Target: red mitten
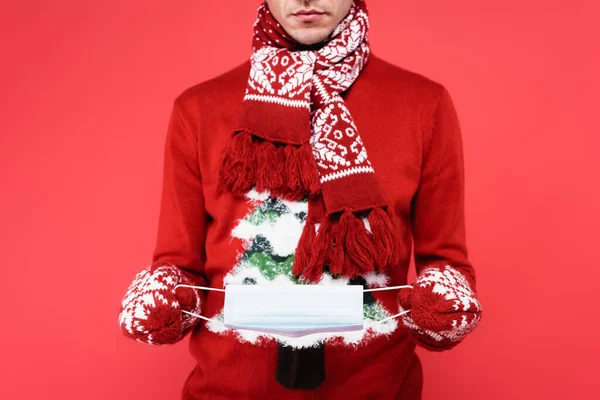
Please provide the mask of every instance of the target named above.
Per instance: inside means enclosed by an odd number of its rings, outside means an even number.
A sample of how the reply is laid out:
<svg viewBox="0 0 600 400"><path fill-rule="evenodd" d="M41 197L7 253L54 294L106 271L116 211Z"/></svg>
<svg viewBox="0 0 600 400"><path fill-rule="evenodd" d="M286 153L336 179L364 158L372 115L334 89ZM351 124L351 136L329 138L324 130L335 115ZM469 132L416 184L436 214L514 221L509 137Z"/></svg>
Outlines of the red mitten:
<svg viewBox="0 0 600 400"><path fill-rule="evenodd" d="M120 326L124 334L140 342L156 345L172 344L178 341L198 322L199 318L181 312L181 310L200 314L201 298L201 292L196 289L181 287L175 290L175 286L179 284L194 285L191 279L184 275L178 267L172 264L156 266L150 266L136 275L125 296L122 301L119 317Z"/></svg>
<svg viewBox="0 0 600 400"><path fill-rule="evenodd" d="M402 289L399 293L398 298L401 310L411 310L410 312L402 316L403 323L417 340L418 344L430 350L439 351L450 349L456 345L471 331L476 327L480 320L482 308L465 276L453 267L447 265L440 267L432 267L424 269L415 282L412 289Z"/></svg>

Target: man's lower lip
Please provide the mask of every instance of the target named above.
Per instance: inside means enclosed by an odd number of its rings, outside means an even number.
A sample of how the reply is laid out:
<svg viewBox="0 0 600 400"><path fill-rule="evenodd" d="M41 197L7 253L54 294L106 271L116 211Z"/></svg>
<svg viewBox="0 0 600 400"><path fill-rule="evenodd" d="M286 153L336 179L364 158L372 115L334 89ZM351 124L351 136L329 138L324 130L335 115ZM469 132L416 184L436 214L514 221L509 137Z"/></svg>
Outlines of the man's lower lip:
<svg viewBox="0 0 600 400"><path fill-rule="evenodd" d="M316 13L312 14L295 14L294 16L299 20L304 22L304 21L308 22L309 21L316 21L321 19L324 15L323 13Z"/></svg>

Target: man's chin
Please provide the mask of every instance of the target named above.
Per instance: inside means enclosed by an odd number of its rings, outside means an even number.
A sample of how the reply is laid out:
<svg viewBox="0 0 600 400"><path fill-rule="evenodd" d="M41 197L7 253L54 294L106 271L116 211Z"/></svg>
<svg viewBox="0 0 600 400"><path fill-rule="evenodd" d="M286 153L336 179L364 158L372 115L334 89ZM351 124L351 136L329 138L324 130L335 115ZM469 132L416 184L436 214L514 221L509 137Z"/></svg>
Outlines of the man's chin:
<svg viewBox="0 0 600 400"><path fill-rule="evenodd" d="M298 29L292 36L294 39L300 43L305 46L311 46L316 45L324 41L330 36L331 30L324 28L306 28L302 29Z"/></svg>

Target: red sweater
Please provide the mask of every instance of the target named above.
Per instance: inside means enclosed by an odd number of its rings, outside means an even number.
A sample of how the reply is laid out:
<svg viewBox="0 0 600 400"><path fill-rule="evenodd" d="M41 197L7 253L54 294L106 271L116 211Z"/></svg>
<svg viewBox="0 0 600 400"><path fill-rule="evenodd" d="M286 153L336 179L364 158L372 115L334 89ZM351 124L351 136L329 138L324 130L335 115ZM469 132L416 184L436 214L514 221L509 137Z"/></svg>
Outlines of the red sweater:
<svg viewBox="0 0 600 400"><path fill-rule="evenodd" d="M287 269L301 230L306 203L281 202L258 195L245 199L217 190L219 158L233 130L236 116L240 113L250 65L248 61L221 75L189 88L176 98L166 138L163 181L159 225L153 263L172 262L191 274L199 285L220 288L226 283L280 284L286 282ZM402 250L402 262L386 276L364 277L369 286L392 286L406 284L413 242L417 271L433 263L450 264L474 281L473 269L467 258L464 215L464 172L460 127L452 101L444 86L423 76L393 65L372 54L360 77L343 96L363 139L382 191L388 202ZM306 338L287 344L298 347L308 346L318 339L325 342L325 380L317 389L308 391L285 389L274 379L278 345L273 337L225 329L221 324L201 322L190 334L190 350L198 363L185 382L183 399L420 399L422 380L420 363L414 352L415 344L401 323L393 320L374 329L342 337ZM365 320L377 320L398 312L397 291L376 291L365 309ZM209 318L219 318L223 308L224 293L212 291L203 293L202 313Z"/></svg>

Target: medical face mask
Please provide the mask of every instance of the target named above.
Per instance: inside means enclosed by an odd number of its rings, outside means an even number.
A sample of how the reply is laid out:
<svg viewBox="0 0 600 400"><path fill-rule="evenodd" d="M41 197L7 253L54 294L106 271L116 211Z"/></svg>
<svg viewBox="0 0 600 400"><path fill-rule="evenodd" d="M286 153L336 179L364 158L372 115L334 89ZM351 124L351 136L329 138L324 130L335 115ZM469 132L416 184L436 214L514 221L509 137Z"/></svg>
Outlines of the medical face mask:
<svg viewBox="0 0 600 400"><path fill-rule="evenodd" d="M176 287L188 287L225 292L224 311L224 321L222 322L182 310L182 312L207 320L223 323L227 328L242 329L293 337L299 337L315 333L361 331L364 327L363 292L386 290L412 287L408 285L364 290L363 285L294 285L278 286L256 285L225 285L226 290L184 285L179 285ZM400 313L376 322L381 323L411 311L406 310Z"/></svg>

